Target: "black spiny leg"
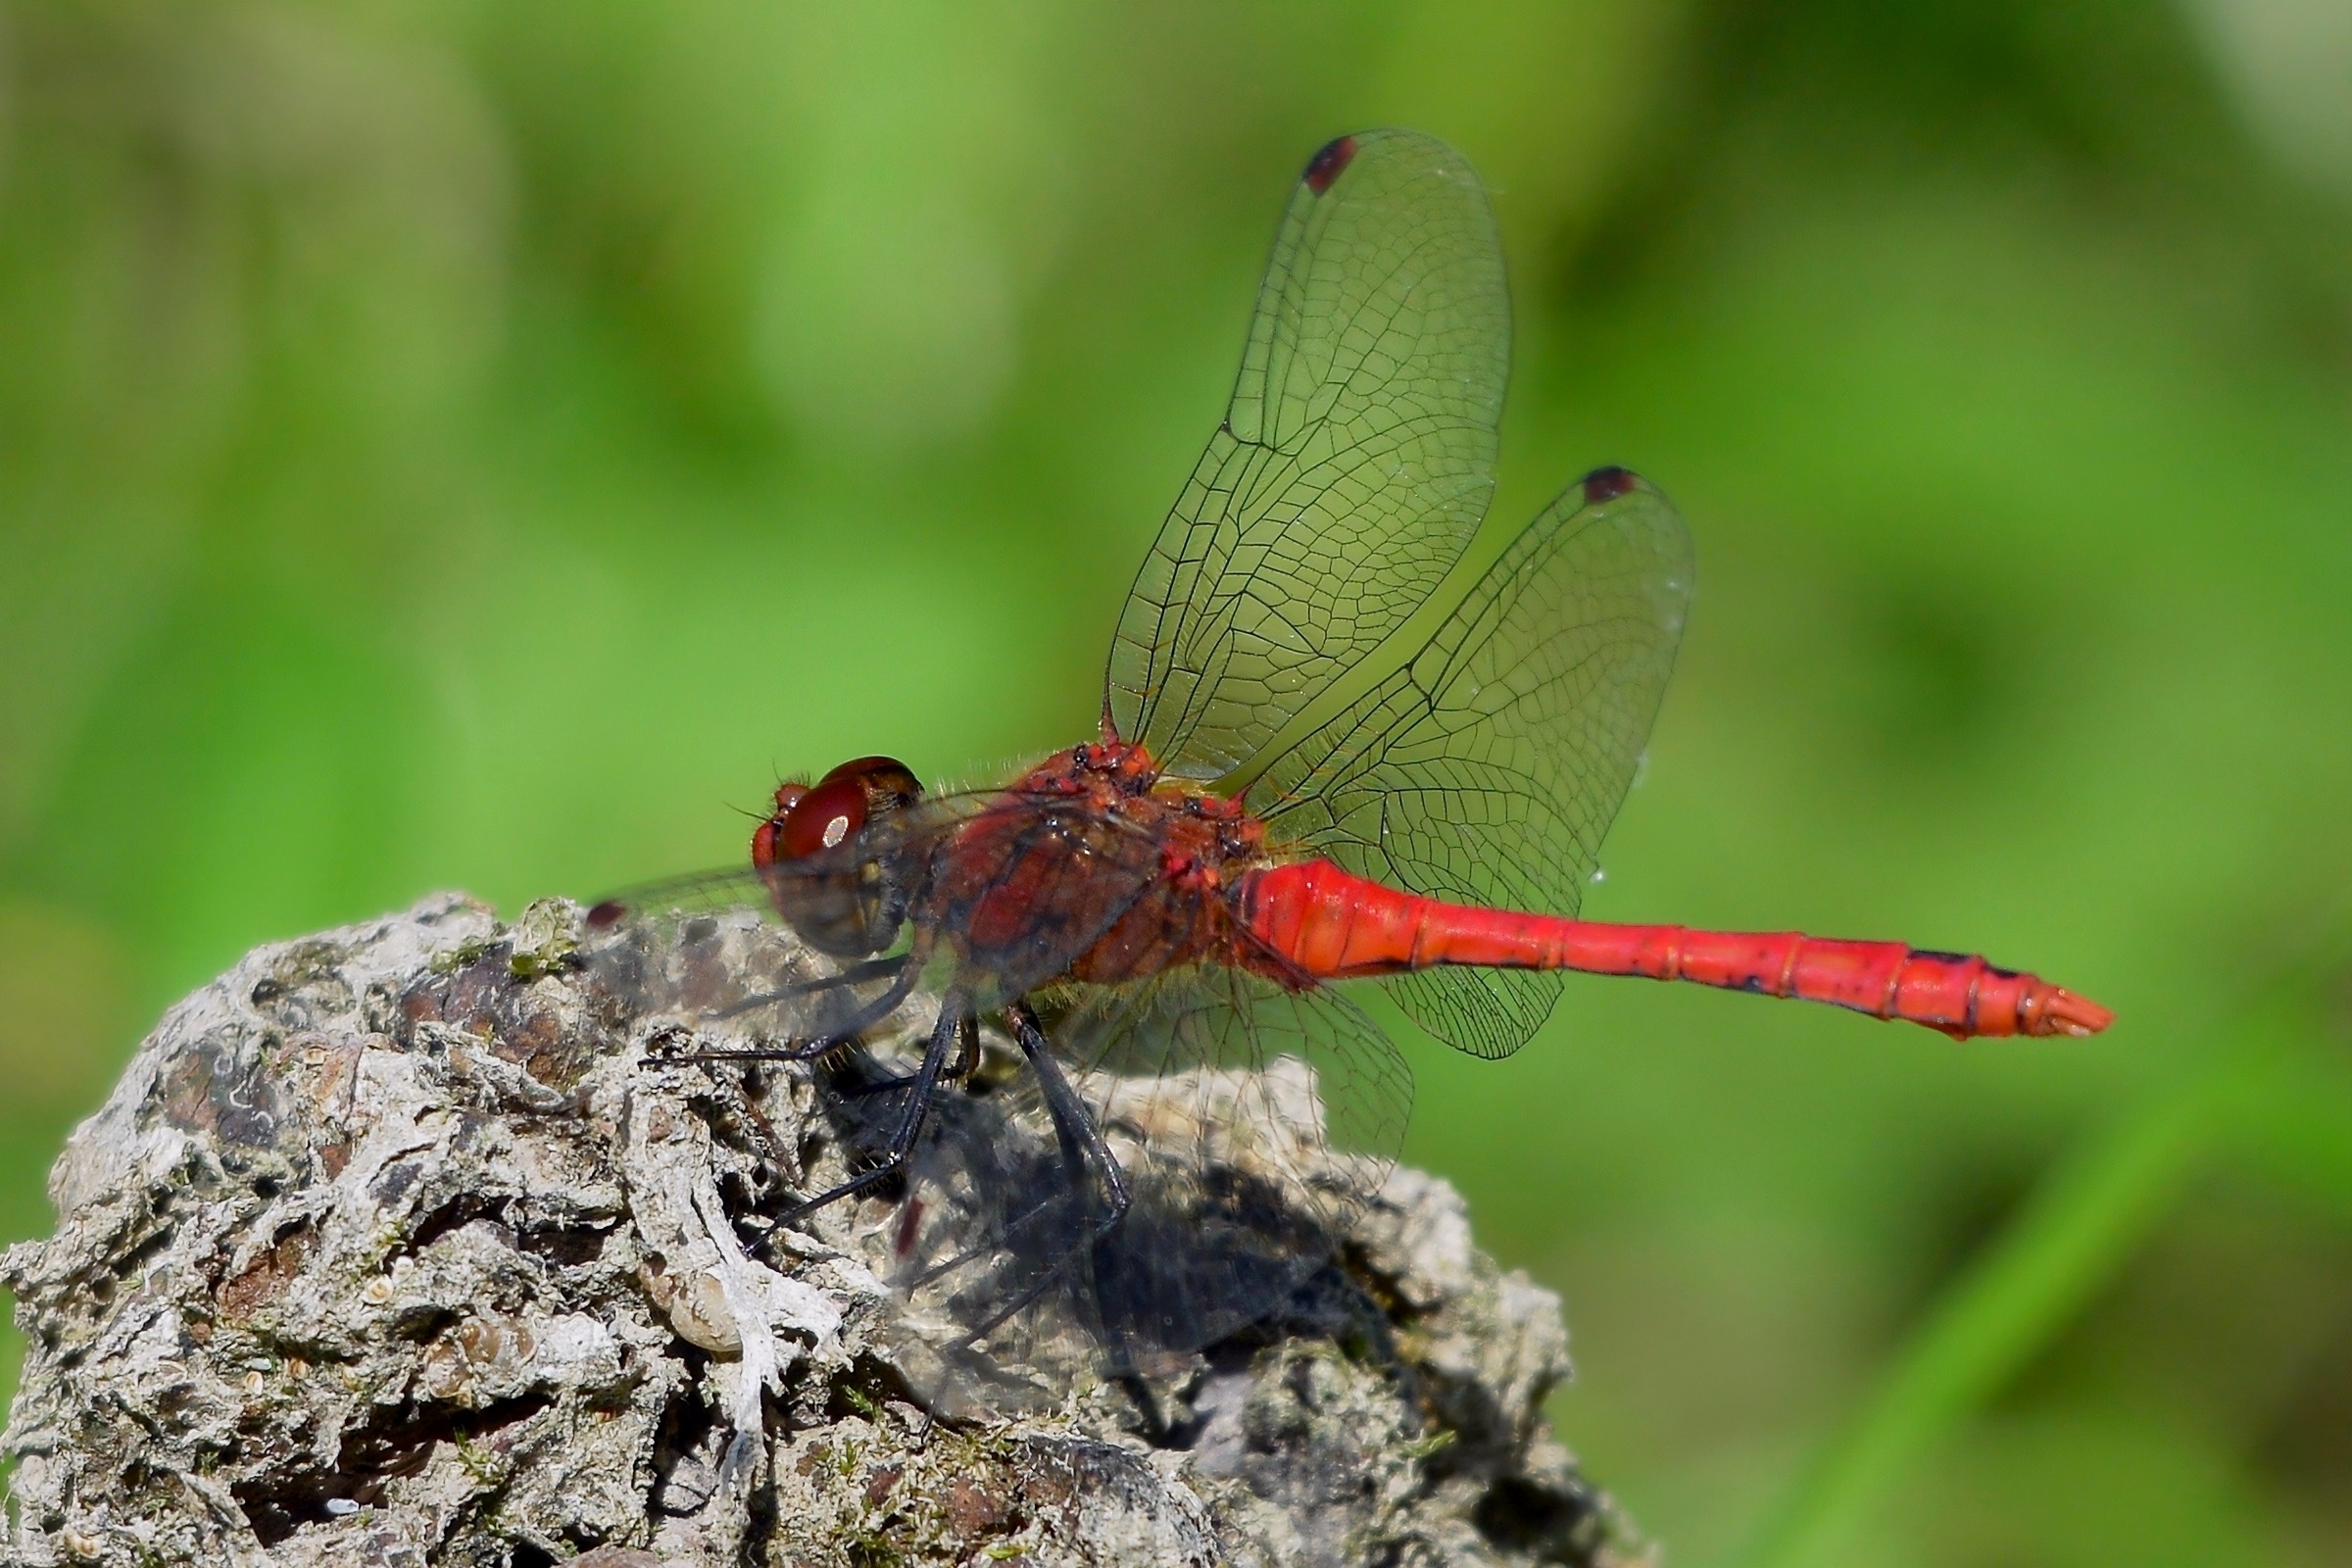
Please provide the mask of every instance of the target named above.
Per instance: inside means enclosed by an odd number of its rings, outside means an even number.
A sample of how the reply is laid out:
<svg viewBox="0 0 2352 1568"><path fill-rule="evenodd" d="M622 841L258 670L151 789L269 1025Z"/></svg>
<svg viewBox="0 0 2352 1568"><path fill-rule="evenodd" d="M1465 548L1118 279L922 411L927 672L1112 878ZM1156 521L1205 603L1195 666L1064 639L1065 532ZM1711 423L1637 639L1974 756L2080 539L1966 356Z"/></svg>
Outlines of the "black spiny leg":
<svg viewBox="0 0 2352 1568"><path fill-rule="evenodd" d="M980 1054L977 1015L968 1015L963 1019L961 1047L956 1063L945 1071L944 1076L949 1082L959 1082L969 1078L978 1069ZM880 1078L833 1089L833 1093L844 1099L858 1099L908 1087L915 1082L918 1074L911 1073Z"/></svg>
<svg viewBox="0 0 2352 1568"><path fill-rule="evenodd" d="M1095 1236L1103 1234L1123 1217L1132 1200L1123 1172L1092 1116L1059 1067L1036 1014L1024 1001L1007 1005L1004 1016L1038 1078L1065 1159L1072 1162L1083 1176L1086 1156L1091 1154L1111 1197L1106 1220L1096 1227Z"/></svg>
<svg viewBox="0 0 2352 1568"><path fill-rule="evenodd" d="M904 1003L914 987L921 966L909 956L868 961L873 972L859 976L868 979L892 972L890 965L897 965L892 984L878 997L825 1034L814 1039L783 1047L717 1050L686 1054L664 1059L676 1061L810 1061L854 1041L858 1035L890 1017ZM758 1006L787 1001L803 993L836 985L857 983L846 974L769 993L732 1004L716 1016L734 1016Z"/></svg>
<svg viewBox="0 0 2352 1568"><path fill-rule="evenodd" d="M867 1189L902 1169L927 1118L940 1078L969 1019L960 1000L951 997L944 1000L921 1065L908 1084L908 1100L878 1162L826 1192L799 1203L779 1216L779 1223L790 1224L841 1199Z"/></svg>
<svg viewBox="0 0 2352 1568"><path fill-rule="evenodd" d="M1087 1168L1090 1156L1108 1195L1108 1202L1098 1209L1090 1197L1086 1201L1091 1213L1084 1239L1073 1242L1028 1288L963 1337L966 1345L980 1341L1037 1299L1121 1222L1132 1202L1132 1194L1122 1171L1094 1119L1062 1072L1035 1013L1025 1002L1015 1002L1004 1009L1005 1020L1036 1074L1064 1158L1082 1195L1090 1193Z"/></svg>
<svg viewBox="0 0 2352 1568"><path fill-rule="evenodd" d="M908 955L899 954L866 959L848 965L835 974L781 987L778 991L727 1009L729 1013L761 1002L785 999L842 987L859 985L872 980L896 977L908 961Z"/></svg>

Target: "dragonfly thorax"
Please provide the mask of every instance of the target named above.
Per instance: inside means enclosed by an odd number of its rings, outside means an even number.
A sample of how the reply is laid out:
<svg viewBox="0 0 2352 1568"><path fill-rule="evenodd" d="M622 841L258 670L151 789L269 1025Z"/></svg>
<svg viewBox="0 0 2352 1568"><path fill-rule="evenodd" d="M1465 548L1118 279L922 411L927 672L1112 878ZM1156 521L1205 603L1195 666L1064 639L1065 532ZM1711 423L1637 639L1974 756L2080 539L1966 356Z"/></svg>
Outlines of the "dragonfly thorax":
<svg viewBox="0 0 2352 1568"><path fill-rule="evenodd" d="M1109 983L1145 977L1187 962L1220 956L1231 949L1237 928L1229 894L1241 874L1263 860L1262 828L1234 803L1161 779L1142 747L1110 742L1068 748L1028 770L956 833L933 885L941 930L959 931L965 961L999 981L1033 986L1065 980Z"/></svg>

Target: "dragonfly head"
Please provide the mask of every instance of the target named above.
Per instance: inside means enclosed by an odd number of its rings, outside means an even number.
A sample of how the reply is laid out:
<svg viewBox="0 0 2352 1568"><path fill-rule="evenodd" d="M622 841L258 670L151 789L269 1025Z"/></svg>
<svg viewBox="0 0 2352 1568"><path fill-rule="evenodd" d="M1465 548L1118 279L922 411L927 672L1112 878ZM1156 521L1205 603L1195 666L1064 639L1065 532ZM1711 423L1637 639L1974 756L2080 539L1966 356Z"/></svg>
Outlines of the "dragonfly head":
<svg viewBox="0 0 2352 1568"><path fill-rule="evenodd" d="M761 868L803 858L839 846L873 822L921 799L922 785L903 762L887 757L865 757L838 765L811 786L791 781L777 786L772 813L756 829L752 843L753 864Z"/></svg>
<svg viewBox="0 0 2352 1568"><path fill-rule="evenodd" d="M837 857L827 854L921 799L923 788L905 764L889 758L866 757L839 765L810 786L792 781L778 786L771 814L756 830L751 845L754 866L766 872L778 912L815 949L839 956L859 956L888 948L904 918L904 899L900 873L885 846Z"/></svg>

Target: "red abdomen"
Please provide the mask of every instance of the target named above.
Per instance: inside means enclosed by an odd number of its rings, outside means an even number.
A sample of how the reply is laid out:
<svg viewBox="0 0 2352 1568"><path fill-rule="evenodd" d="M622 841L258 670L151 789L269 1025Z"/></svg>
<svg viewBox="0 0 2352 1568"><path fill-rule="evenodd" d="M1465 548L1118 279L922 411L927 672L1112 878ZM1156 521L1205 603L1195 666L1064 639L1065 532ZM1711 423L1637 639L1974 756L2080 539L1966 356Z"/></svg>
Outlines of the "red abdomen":
<svg viewBox="0 0 2352 1568"><path fill-rule="evenodd" d="M1980 956L1915 949L1901 943L1818 939L1795 933L1732 933L1664 925L1612 924L1449 904L1396 891L1352 875L1330 861L1310 860L1250 872L1236 892L1243 923L1255 938L1304 974L1321 980L1383 975L1445 964L1571 970L1675 980L1831 1004L1888 1019L1903 1018L1958 1036L2094 1034L2113 1021L2108 1009L2030 974L2000 968Z"/></svg>

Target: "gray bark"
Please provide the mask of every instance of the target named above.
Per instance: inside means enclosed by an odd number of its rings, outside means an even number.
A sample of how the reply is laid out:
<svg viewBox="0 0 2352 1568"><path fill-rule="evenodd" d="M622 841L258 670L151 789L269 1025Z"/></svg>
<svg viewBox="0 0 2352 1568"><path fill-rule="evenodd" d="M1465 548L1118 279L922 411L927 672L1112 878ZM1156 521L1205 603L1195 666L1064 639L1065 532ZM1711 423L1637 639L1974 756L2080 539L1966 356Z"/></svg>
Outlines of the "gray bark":
<svg viewBox="0 0 2352 1568"><path fill-rule="evenodd" d="M507 928L479 904L443 896L401 915L258 951L170 1011L53 1169L58 1232L0 1258L29 1350L4 1442L14 1461L9 1554L23 1564L1631 1564L1642 1554L1544 1424L1542 1399L1569 1371L1557 1298L1476 1252L1460 1201L1441 1180L1398 1170L1334 1268L1288 1313L1142 1393L1116 1382L1075 1388L1056 1409L1003 1421L926 1421L891 1363L890 1297L858 1255L812 1225L770 1248L744 1202L766 1150L798 1144L802 1068L768 1068L755 1105L741 1069L649 1059L643 1033L568 964L579 911L549 900Z"/></svg>

